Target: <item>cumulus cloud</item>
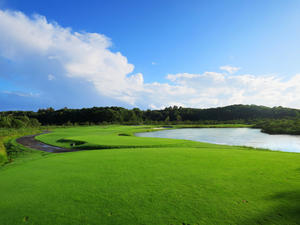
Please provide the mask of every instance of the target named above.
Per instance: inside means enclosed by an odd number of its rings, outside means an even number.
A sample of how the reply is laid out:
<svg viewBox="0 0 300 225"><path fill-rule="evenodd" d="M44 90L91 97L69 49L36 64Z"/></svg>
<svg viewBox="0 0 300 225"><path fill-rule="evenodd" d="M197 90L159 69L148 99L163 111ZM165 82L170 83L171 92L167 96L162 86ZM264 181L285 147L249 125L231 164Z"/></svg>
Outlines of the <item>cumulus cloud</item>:
<svg viewBox="0 0 300 225"><path fill-rule="evenodd" d="M187 73L167 74L165 83L154 82L149 84L144 82L143 74L134 72L134 66L128 62L126 57L119 52L112 52L110 48L112 44L110 39L104 35L98 33L76 32L69 28L65 28L54 22L50 23L45 17L38 15L29 17L20 12L0 10L0 60L1 64L0 75L14 82L18 85L22 85L22 89L34 90L38 95L24 94L20 92L12 93L0 93L0 108L6 101L6 105L12 106L12 101L16 98L16 104L26 98L26 107L30 99L34 99L34 105L44 106L46 101L49 107L55 105L62 106L83 107L105 105L121 105L157 109L173 105L188 107L208 107L235 104L258 104L271 106L280 105L300 108L300 74L292 76L287 79L277 76L244 74L232 75L241 68L229 66L221 66L220 69L226 72L220 73L211 71L197 74ZM10 101L5 100L8 96L10 96Z"/></svg>
<svg viewBox="0 0 300 225"><path fill-rule="evenodd" d="M40 15L36 15L30 18L20 12L10 11L0 11L0 55L5 58L15 62L25 60L34 60L34 57L44 58L49 64L54 63L61 68L65 76L71 78L78 78L92 83L100 94L116 98L121 98L125 101L134 102L132 92L140 89L142 78L141 74L128 76L132 73L134 66L128 63L126 58L119 52L115 53L109 50L111 43L110 39L103 35L96 33L74 32L69 28L64 28L55 23L48 22L46 18ZM55 77L50 74L47 79L52 81Z"/></svg>
<svg viewBox="0 0 300 225"><path fill-rule="evenodd" d="M231 74L232 74L240 70L242 68L230 66L228 65L224 65L226 66L221 66L220 69L221 70L225 71Z"/></svg>
<svg viewBox="0 0 300 225"><path fill-rule="evenodd" d="M287 79L278 76L268 75L257 76L248 74L238 75L225 75L221 73L211 72L206 72L202 74L191 74L187 73L169 74L166 78L172 82L172 85L160 89L167 93L166 98L162 99L161 92L160 95L152 99L157 99L164 100L164 104L176 100L186 106L193 107L206 107L221 106L235 104L255 104L271 106L276 106L280 105L284 106L300 108L300 74L295 75ZM159 102L153 103L156 108L160 108ZM177 85L174 91L169 91Z"/></svg>

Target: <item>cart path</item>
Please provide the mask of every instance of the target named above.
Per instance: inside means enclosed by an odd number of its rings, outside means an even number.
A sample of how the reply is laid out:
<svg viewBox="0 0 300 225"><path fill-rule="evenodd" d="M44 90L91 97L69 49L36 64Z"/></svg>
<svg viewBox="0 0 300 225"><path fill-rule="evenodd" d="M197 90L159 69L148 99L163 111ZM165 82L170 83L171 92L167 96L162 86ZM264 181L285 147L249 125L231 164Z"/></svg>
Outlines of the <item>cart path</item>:
<svg viewBox="0 0 300 225"><path fill-rule="evenodd" d="M50 145L46 144L35 139L36 136L43 134L49 133L49 131L47 131L42 133L33 135L24 136L16 139L17 142L22 145L26 147L42 151L54 153L70 152L75 151L80 151L76 149L68 149Z"/></svg>

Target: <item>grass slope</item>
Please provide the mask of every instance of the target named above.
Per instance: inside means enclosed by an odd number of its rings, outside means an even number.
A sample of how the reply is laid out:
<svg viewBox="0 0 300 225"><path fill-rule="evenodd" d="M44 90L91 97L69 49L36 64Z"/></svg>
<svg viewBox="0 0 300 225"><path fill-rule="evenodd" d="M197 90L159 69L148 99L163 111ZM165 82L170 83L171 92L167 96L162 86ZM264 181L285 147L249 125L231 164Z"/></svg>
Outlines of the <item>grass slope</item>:
<svg viewBox="0 0 300 225"><path fill-rule="evenodd" d="M6 162L7 160L7 155L4 144L3 141L4 143L4 138L2 137L0 137L0 166Z"/></svg>
<svg viewBox="0 0 300 225"><path fill-rule="evenodd" d="M35 134L40 132L42 131L38 128L32 128L29 127L25 128L16 129L10 128L8 129L4 128L0 128L0 166L8 161L11 162L16 156L16 155L20 156L21 155L16 153L20 153L23 155L29 152L27 151L22 151L22 146L16 144L14 140L14 139L25 135ZM9 157L7 157L8 153L6 152L7 145L11 146L13 148L7 150L14 151L14 153L10 152ZM14 145L16 148L18 149L14 149ZM12 143L11 145L9 144Z"/></svg>
<svg viewBox="0 0 300 225"><path fill-rule="evenodd" d="M270 224L287 225L300 224L300 154L280 152L262 151L238 147L223 146L185 141L164 139L156 139L154 144L162 147L148 148L139 148L137 145L150 146L152 139L143 138L138 144L127 138L141 139L133 136L118 136L119 132L130 134L137 130L146 128L110 126L106 128L94 127L59 129L52 133L38 137L53 143L62 138L78 138L83 141L91 140L94 144L98 145L106 139L106 145L125 146L132 144L135 148L76 152L60 154L48 154L35 160L28 161L3 167L0 171L0 223L5 225L18 224L79 224L153 224L157 225L208 224ZM91 138L88 133L92 130L98 130L99 134L107 137L99 140L95 137ZM190 146L185 147L184 142Z"/></svg>

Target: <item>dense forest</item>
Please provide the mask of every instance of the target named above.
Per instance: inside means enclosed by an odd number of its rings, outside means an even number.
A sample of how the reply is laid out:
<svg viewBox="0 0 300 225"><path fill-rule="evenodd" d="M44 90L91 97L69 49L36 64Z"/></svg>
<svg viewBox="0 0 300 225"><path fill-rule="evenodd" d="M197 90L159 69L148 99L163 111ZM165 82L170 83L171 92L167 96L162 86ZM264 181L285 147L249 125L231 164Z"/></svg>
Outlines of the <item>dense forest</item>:
<svg viewBox="0 0 300 225"><path fill-rule="evenodd" d="M0 128L20 128L33 127L37 127L41 125L41 123L35 118L29 118L29 117L25 115L21 116L13 115L15 114L11 113L7 115L1 115L2 113L0 115Z"/></svg>
<svg viewBox="0 0 300 225"><path fill-rule="evenodd" d="M161 110L141 110L137 108L131 109L127 109L120 107L98 107L78 109L70 109L66 108L55 110L53 108L41 109L36 112L30 111L6 111L0 112L0 126L7 126L9 123L15 126L19 126L14 123L20 123L22 122L30 125L31 119L35 119L43 125L57 125L76 124L80 125L97 124L110 123L133 124L170 123L176 123L180 122L191 123L189 122L196 123L208 122L206 123L230 122L234 121L246 123L252 123L262 119L277 119L300 118L300 110L281 107L270 107L251 105L232 105L230 106L206 109L184 108L175 106L166 108Z"/></svg>
<svg viewBox="0 0 300 225"><path fill-rule="evenodd" d="M55 110L53 108L41 109L36 112L30 111L6 111L0 112L0 127L11 127L15 128L22 127L30 127L42 125L83 125L106 124L170 124L206 124L233 123L256 124L256 127L260 127L264 132L271 133L289 133L298 134L300 125L299 123L300 115L300 110L281 107L269 107L253 105L232 105L230 106L206 109L186 108L174 106L159 110L141 110L137 108L127 109L120 107L98 107L78 109L70 109L66 108Z"/></svg>
<svg viewBox="0 0 300 225"><path fill-rule="evenodd" d="M300 135L300 118L294 118L296 119L292 119L272 120L262 120L256 123L254 127L261 128L261 131L266 133L273 134L289 134Z"/></svg>

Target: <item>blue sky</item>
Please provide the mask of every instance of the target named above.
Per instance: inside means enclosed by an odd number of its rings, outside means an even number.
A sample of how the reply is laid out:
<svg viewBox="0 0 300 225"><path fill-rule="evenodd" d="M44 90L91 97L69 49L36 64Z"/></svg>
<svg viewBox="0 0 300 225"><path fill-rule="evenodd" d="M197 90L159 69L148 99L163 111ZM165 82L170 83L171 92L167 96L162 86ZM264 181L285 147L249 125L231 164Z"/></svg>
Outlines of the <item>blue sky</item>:
<svg viewBox="0 0 300 225"><path fill-rule="evenodd" d="M65 106L72 108L97 106L116 105L130 108L135 107L156 109L172 105L202 108L238 104L255 104L271 106L282 106L300 108L300 1L267 1L240 1L236 0L218 1L120 1L64 1L0 0L0 110L34 110L45 107L61 108Z"/></svg>

